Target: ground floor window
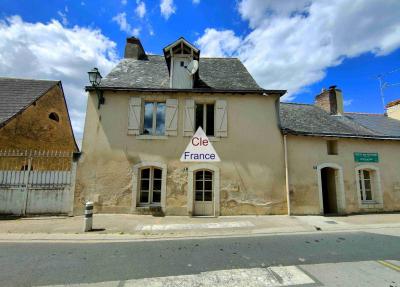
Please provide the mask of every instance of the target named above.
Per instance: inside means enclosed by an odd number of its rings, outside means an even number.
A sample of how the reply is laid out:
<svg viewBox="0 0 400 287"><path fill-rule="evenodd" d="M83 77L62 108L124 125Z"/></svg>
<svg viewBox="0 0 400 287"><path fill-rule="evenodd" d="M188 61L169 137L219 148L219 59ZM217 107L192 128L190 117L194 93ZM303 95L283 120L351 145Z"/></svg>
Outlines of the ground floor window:
<svg viewBox="0 0 400 287"><path fill-rule="evenodd" d="M358 171L359 173L359 183L361 199L363 201L368 201L373 200L372 186L371 181L371 171L364 169Z"/></svg>
<svg viewBox="0 0 400 287"><path fill-rule="evenodd" d="M159 205L161 202L161 197L162 175L162 169L155 167L140 168L140 176L139 205Z"/></svg>

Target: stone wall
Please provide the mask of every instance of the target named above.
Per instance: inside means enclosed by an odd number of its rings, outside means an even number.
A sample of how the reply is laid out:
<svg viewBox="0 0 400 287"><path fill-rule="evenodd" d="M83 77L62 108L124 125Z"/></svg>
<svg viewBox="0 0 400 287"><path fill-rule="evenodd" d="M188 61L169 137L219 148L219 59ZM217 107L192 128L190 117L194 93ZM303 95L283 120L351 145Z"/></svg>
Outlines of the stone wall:
<svg viewBox="0 0 400 287"><path fill-rule="evenodd" d="M62 91L58 85L56 85L20 114L11 120L4 126L0 128L0 150L16 149L29 150L47 150L70 151L76 151L75 144ZM52 111L59 115L59 122L49 119L49 115Z"/></svg>

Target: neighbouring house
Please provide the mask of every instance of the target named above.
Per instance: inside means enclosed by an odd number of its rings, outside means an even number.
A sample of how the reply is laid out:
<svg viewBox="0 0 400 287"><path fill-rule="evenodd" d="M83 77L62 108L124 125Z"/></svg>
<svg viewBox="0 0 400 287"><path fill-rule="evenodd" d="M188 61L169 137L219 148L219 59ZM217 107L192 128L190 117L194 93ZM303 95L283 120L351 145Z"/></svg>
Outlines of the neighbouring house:
<svg viewBox="0 0 400 287"><path fill-rule="evenodd" d="M62 214L72 213L73 191L76 166L73 156L78 149L73 132L61 83L57 81L4 78L0 77L0 214L26 215L31 214Z"/></svg>
<svg viewBox="0 0 400 287"><path fill-rule="evenodd" d="M60 81L39 80L8 78L4 78L0 77L0 150L48 150L67 151L74 152L78 150L73 133L62 86Z"/></svg>
<svg viewBox="0 0 400 287"><path fill-rule="evenodd" d="M388 116L347 113L343 113L343 98L340 90L332 87L317 96L315 105L280 103L284 90L268 90L260 88L238 58L216 58L200 57L200 50L183 38L165 47L162 55L146 55L138 38L127 38L124 58L103 80L97 88L87 86L88 100L81 159L79 163L75 193L75 214L82 213L84 201L94 201L96 212L111 212L147 214L159 208L167 215L209 216L251 214L318 214L400 210L400 146L400 122L393 106L388 109ZM196 129L201 126L221 159L218 163L188 163L179 160Z"/></svg>

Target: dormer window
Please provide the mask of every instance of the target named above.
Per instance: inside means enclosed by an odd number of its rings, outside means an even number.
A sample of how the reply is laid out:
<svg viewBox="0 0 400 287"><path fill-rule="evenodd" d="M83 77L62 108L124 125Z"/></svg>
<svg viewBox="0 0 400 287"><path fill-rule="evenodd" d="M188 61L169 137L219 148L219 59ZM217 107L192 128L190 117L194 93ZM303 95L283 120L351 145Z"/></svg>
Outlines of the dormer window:
<svg viewBox="0 0 400 287"><path fill-rule="evenodd" d="M176 89L192 89L194 85L195 80L198 79L198 63L200 55L200 51L198 49L183 38L178 39L178 40L164 48L164 55L168 66L170 78L170 87Z"/></svg>

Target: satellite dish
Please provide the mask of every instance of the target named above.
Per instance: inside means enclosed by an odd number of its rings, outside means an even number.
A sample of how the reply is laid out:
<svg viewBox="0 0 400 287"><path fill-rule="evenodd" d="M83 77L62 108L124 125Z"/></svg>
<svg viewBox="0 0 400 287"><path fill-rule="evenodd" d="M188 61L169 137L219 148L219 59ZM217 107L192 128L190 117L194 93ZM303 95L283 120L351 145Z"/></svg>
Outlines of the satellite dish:
<svg viewBox="0 0 400 287"><path fill-rule="evenodd" d="M187 68L188 72L192 75L196 73L198 69L199 66L199 62L197 60L193 60L188 64Z"/></svg>

